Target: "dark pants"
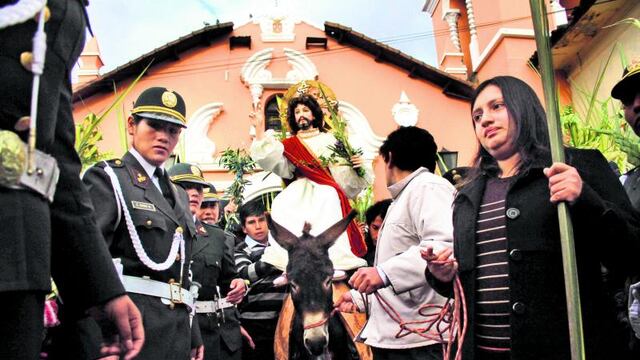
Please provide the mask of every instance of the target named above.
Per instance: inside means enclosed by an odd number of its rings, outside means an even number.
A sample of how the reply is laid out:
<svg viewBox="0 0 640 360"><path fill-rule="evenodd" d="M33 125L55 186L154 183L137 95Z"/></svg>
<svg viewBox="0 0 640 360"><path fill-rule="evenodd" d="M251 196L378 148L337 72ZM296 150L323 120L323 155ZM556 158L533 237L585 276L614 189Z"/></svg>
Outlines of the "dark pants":
<svg viewBox="0 0 640 360"><path fill-rule="evenodd" d="M476 349L476 351L474 355L474 360L509 360L511 359L510 352L494 352L484 351L480 349Z"/></svg>
<svg viewBox="0 0 640 360"><path fill-rule="evenodd" d="M42 292L38 292L16 291L18 292L5 292L0 295L0 309L2 309L2 319L0 329L0 359L12 360L15 359L34 360L39 359L39 355L43 339L43 326L44 302L45 296Z"/></svg>
<svg viewBox="0 0 640 360"><path fill-rule="evenodd" d="M252 338L255 344L255 349L251 349L246 341L243 343L242 356L243 360L274 360L274 350L275 332L278 319L262 320L243 320L241 322L242 326L245 328Z"/></svg>
<svg viewBox="0 0 640 360"><path fill-rule="evenodd" d="M374 360L443 360L443 350L441 344L436 344L422 347L406 349L387 349L371 347Z"/></svg>

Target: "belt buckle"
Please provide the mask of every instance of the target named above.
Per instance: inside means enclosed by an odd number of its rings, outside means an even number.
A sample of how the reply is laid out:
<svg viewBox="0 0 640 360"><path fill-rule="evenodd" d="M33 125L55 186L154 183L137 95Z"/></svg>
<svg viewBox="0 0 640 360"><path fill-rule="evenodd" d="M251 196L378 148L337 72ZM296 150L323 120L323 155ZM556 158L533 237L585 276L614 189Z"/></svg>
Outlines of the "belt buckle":
<svg viewBox="0 0 640 360"><path fill-rule="evenodd" d="M182 288L180 283L178 282L171 282L173 283L169 283L170 291L170 300L172 304L183 304Z"/></svg>

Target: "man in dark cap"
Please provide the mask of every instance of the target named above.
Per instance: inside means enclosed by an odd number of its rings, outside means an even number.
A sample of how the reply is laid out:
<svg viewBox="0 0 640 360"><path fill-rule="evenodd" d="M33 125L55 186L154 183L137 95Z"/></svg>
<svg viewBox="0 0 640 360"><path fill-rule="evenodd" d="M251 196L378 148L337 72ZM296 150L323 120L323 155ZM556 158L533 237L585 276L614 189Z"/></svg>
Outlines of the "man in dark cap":
<svg viewBox="0 0 640 360"><path fill-rule="evenodd" d="M640 136L640 57L625 68L622 78L618 82L613 88L611 92L612 97L621 101L626 121L635 133ZM623 180L625 190L626 190L635 209L640 211L640 172L637 167L628 172ZM631 163L637 162L630 158ZM640 165L636 163L636 166Z"/></svg>
<svg viewBox="0 0 640 360"><path fill-rule="evenodd" d="M196 226L196 241L193 247L191 270L193 283L199 286L199 294L196 304L196 314L205 347L205 360L231 359L230 355L237 352L239 357L242 343L238 318L233 316L237 311L235 305L242 300L246 290L244 281L238 277L233 256L233 237L214 225L210 225L199 220L196 215L201 206L203 199L203 188L211 186L204 180L201 170L197 166L186 163L180 163L173 166L168 172L172 181L183 188L189 196L189 204ZM224 298L220 294L228 294Z"/></svg>
<svg viewBox="0 0 640 360"><path fill-rule="evenodd" d="M211 183L208 186L204 188L203 200L200 208L197 215L199 220L208 224L213 225L218 224L220 219L220 199L215 188Z"/></svg>
<svg viewBox="0 0 640 360"><path fill-rule="evenodd" d="M627 284L632 283L631 290L625 285L625 290L617 293L617 299L623 307L621 324L626 331L623 336L627 337L630 353L622 355L627 359L636 359L640 357L640 290L639 273L627 279ZM640 135L640 58L637 58L626 67L621 78L613 88L611 92L612 97L621 101L625 119L636 135ZM621 177L626 191L632 204L636 210L640 210L640 160L638 156L639 146L633 146L623 143L628 149L628 161L637 166ZM616 274L610 274L609 277L613 278ZM624 316L628 311L628 318Z"/></svg>
<svg viewBox="0 0 640 360"><path fill-rule="evenodd" d="M45 295L51 290L51 275L55 280L66 306L81 314L92 307L107 316L119 330L120 338L102 354L126 352L126 360L136 355L144 341L140 314L120 283L101 235L96 226L89 195L79 178L80 162L74 148L75 132L71 110L71 94L70 73L84 45L86 19L83 4L79 1L49 0L46 8L43 3L0 0L0 50L0 161L0 295L0 308L3 314L0 329L0 359L39 359L43 330L43 311ZM40 21L44 26L46 42L38 30L43 47L38 46L36 51L32 40ZM34 73L39 74L38 97L32 96ZM31 128L35 145L25 151ZM30 109L32 99L36 101L37 117Z"/></svg>
<svg viewBox="0 0 640 360"><path fill-rule="evenodd" d="M122 158L99 163L88 170L82 179L89 189L96 209L96 219L117 266L122 269L122 281L126 290L144 315L144 325L147 340L137 359L188 359L193 356L201 360L203 349L197 323L190 324L190 314L195 305L190 289L189 266L196 233L187 195L184 190L171 183L163 166L174 150L182 130L186 125L184 99L177 93L162 87L152 87L142 92L135 103L127 124L128 132L132 139L131 149Z"/></svg>

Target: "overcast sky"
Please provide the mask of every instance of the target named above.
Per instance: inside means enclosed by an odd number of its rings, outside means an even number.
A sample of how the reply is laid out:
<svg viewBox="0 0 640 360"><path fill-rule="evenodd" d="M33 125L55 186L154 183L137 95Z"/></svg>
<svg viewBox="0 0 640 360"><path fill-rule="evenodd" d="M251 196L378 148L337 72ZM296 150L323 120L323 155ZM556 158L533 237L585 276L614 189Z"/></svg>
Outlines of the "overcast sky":
<svg viewBox="0 0 640 360"><path fill-rule="evenodd" d="M276 4L287 9L293 16L322 29L325 21L337 22L400 50L434 66L436 62L435 47L430 17L422 9L424 0L279 0L91 0L88 9L91 24L98 41L105 66L100 70L104 73L139 56L204 26L205 23L215 24L217 19L221 22L233 22L236 27L250 22L250 15L259 16Z"/></svg>

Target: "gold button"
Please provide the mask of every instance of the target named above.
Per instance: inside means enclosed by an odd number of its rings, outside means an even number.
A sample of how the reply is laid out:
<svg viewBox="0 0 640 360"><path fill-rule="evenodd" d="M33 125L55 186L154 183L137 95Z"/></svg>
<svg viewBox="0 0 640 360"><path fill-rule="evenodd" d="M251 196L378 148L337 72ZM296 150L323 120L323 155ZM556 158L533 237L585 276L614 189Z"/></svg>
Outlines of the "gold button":
<svg viewBox="0 0 640 360"><path fill-rule="evenodd" d="M14 128L17 131L24 131L30 128L30 117L28 116L24 116L20 118L19 118L17 122L15 123Z"/></svg>
<svg viewBox="0 0 640 360"><path fill-rule="evenodd" d="M175 232L178 233L183 233L183 231L182 226L181 228L180 226L176 228Z"/></svg>
<svg viewBox="0 0 640 360"><path fill-rule="evenodd" d="M26 70L31 71L32 67L33 58L33 54L29 51L25 51L20 54L20 61L22 65Z"/></svg>
<svg viewBox="0 0 640 360"><path fill-rule="evenodd" d="M177 254L176 256L176 260L174 261L179 262L181 258L180 254Z"/></svg>
<svg viewBox="0 0 640 360"><path fill-rule="evenodd" d="M44 11L44 20L46 23L49 19L51 15L51 14L50 10L48 6L45 6ZM34 19L37 23L39 20L40 12L39 12L34 16Z"/></svg>
<svg viewBox="0 0 640 360"><path fill-rule="evenodd" d="M122 163L123 162L119 159L115 160L115 162L116 165L121 165Z"/></svg>
<svg viewBox="0 0 640 360"><path fill-rule="evenodd" d="M175 283L175 279L171 278L170 278L168 282L170 284Z"/></svg>
<svg viewBox="0 0 640 360"><path fill-rule="evenodd" d="M151 226L152 224L152 220L147 220L146 223L147 226Z"/></svg>

